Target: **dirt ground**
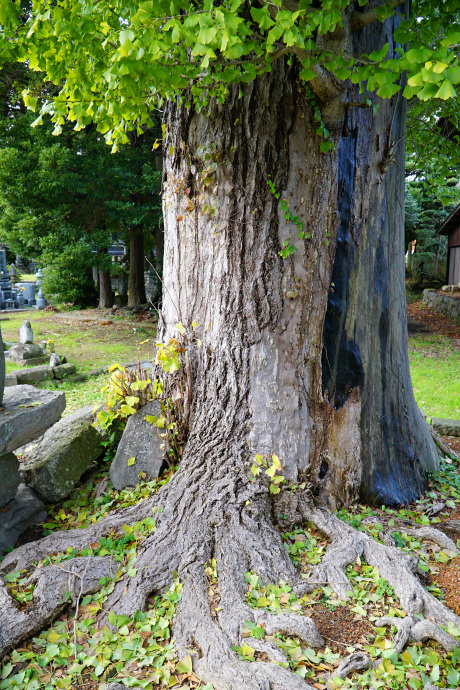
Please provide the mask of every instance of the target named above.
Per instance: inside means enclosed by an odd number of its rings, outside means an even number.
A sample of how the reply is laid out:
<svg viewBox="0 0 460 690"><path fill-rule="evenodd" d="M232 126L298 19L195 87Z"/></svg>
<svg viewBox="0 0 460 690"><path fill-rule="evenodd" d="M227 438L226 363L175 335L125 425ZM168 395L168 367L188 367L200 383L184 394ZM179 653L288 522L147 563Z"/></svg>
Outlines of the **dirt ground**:
<svg viewBox="0 0 460 690"><path fill-rule="evenodd" d="M458 341L458 345L460 349L460 323L447 316L440 314L420 301L407 304L407 311L409 335L422 334L431 334L443 335L454 341Z"/></svg>

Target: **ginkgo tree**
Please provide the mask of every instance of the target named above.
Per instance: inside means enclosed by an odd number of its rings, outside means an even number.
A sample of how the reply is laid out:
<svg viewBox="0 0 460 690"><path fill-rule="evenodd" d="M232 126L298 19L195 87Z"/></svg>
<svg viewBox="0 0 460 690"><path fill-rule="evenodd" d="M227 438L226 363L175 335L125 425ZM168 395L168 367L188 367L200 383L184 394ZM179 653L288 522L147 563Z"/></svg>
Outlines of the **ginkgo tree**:
<svg viewBox="0 0 460 690"><path fill-rule="evenodd" d="M426 487L428 471L437 469L439 453L414 400L408 364L404 274L404 156L407 108L421 128L411 138L423 150L428 129L438 136L442 116L456 129L456 97L460 76L460 2L387 2L336 0L160 0L34 0L26 7L18 1L1 3L1 52L7 60L27 60L30 68L43 71L56 86L56 96L40 105L34 92L25 93L26 106L37 110L36 124L51 116L57 136L67 119L78 129L93 121L114 150L127 141L131 129L141 133L155 107L164 109L164 296L160 339L178 343L183 371L165 385L178 410L176 422L187 435L180 465L172 481L148 505L164 506L155 533L145 539L138 554L134 576L118 584L104 607L128 615L145 606L150 592L166 587L175 569L185 584L174 627L178 651L193 649L194 672L217 689L306 688L305 682L277 664L241 662L231 647L239 643L244 621L263 622L267 630L294 633L311 645L322 643L312 622L303 616L256 613L246 605L244 571L254 571L266 582L286 581L304 590L326 582L342 597L346 592L345 567L360 554L389 580L408 615L400 640L423 634L449 644L437 625L460 620L422 588L410 559L396 549L361 537L319 506L331 507L357 499L389 505L414 501ZM333 542L312 582L301 582L273 525L312 520ZM278 457L284 479L277 494L250 471L254 456ZM30 563L49 550L61 550L57 536L16 549L6 560L8 565ZM204 564L214 557L216 562L220 597L218 621L209 614ZM93 541L92 527L72 534L73 544ZM37 611L28 612L29 631L37 629ZM259 649L272 659L273 649L261 640ZM13 610L7 628L17 630ZM113 517L113 526L130 517Z"/></svg>

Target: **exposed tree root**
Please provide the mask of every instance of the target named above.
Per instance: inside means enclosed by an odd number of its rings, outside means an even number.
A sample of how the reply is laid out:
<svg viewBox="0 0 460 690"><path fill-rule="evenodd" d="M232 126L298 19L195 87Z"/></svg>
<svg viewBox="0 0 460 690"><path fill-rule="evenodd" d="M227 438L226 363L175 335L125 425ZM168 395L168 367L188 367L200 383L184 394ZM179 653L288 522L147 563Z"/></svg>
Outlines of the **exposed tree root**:
<svg viewBox="0 0 460 690"><path fill-rule="evenodd" d="M392 527L385 526L379 536L388 545L394 546L395 542L391 535L392 532L402 532L421 540L428 540L457 554L458 550L456 545L452 539L448 537L445 533L431 526L426 525L422 526L408 526L406 520L393 520L396 524ZM384 523L388 522L389 518L385 519L379 516L379 518L372 517L363 519L363 524L369 524Z"/></svg>
<svg viewBox="0 0 460 690"><path fill-rule="evenodd" d="M354 672L362 672L369 669L372 665L372 662L369 656L360 652L357 652L350 655L343 660L339 666L333 673L323 676L322 680L325 681L330 678L336 677L342 679L344 679Z"/></svg>
<svg viewBox="0 0 460 690"><path fill-rule="evenodd" d="M381 627L394 625L397 629L397 633L394 639L396 650L398 654L402 651L408 642L417 642L432 639L436 641L447 651L452 651L458 644L456 640L436 625L433 621L427 620L421 620L414 616L410 615L404 618L383 617L375 621L375 626Z"/></svg>
<svg viewBox="0 0 460 690"><path fill-rule="evenodd" d="M32 609L26 612L19 610L17 605L8 592L5 584L0 581L0 656L2 656L15 646L32 635L40 631L47 625L68 606L75 606L78 597L84 595L96 592L100 587L99 582L101 578L115 575L117 566L110 557L90 557L76 558L59 565L53 565L42 568L36 569L28 579L28 583L36 583L34 591L34 604Z"/></svg>
<svg viewBox="0 0 460 690"><path fill-rule="evenodd" d="M7 566L26 566L39 557L76 545L85 546L100 535L151 514L153 506L164 502L165 506L157 521L157 530L141 543L134 566L137 570L136 577L126 577L117 583L104 608L126 616L146 607L148 595L169 585L173 569L177 570L183 583L183 594L172 625L179 658L191 653L196 675L220 690L308 690L309 686L300 678L278 664L286 661L286 655L278 647L273 637L278 632L299 638L309 647L321 647L324 642L310 618L285 611L275 614L252 608L246 603L247 584L244 575L248 571L256 572L265 584L283 581L292 585L297 592L308 591L328 583L339 597L346 598L352 587L346 575L346 567L360 557L375 567L393 588L407 614L405 618L381 618L376 624L398 627L395 643L399 653L409 641L435 639L448 651L456 645L455 640L438 626L451 622L460 625L460 619L424 589L417 576L417 560L396 547L378 543L367 534L357 531L331 513L295 498L304 519L313 522L331 541L321 564L312 568L307 580L301 580L273 526L268 496L257 484L247 484L238 474L215 478L208 493L192 488L206 485L209 469L202 465L189 472L178 472L164 491L137 506L114 513L90 528L63 532L19 548L5 559ZM3 653L50 622L64 608L63 593L69 591L75 600L81 584L78 577L86 566L83 593L96 591L100 577L114 572L113 562L105 558L78 558L57 566L36 569L30 579L36 582L33 609L26 614L19 611L3 585L1 591L0 640ZM212 559L216 560L220 599L218 621L212 618L207 593L207 580L203 565ZM354 671L372 666L366 655L356 654L344 660L334 675L344 678ZM268 640L244 639L242 633L246 621L263 625ZM419 528L415 536L431 539L451 549L451 541L436 530ZM251 663L241 661L232 647L245 643L255 649L257 661ZM258 660L260 655L271 661Z"/></svg>
<svg viewBox="0 0 460 690"><path fill-rule="evenodd" d="M442 457L446 456L453 459L458 459L458 455L455 452L450 446L446 444L442 438L434 429L431 424L427 424L431 435L435 443L439 450Z"/></svg>
<svg viewBox="0 0 460 690"><path fill-rule="evenodd" d="M449 622L459 624L460 618L426 590L422 585L416 575L418 571L417 559L394 547L381 544L365 533L357 531L331 513L315 508L305 506L304 511L305 516L315 524L321 531L332 539L331 549L338 541L346 550L346 544L350 543L350 552L349 563L353 562L357 539L362 545L362 555L367 563L378 568L382 578L386 579L393 588L400 601L402 606L407 613L414 615L422 613L425 617L434 619L440 624L445 625ZM343 587L343 579L346 575L342 569L340 581L336 584L332 578L328 582L333 589ZM349 591L352 589L350 584Z"/></svg>
<svg viewBox="0 0 460 690"><path fill-rule="evenodd" d="M37 541L24 544L5 556L0 566L1 571L6 572L13 570L22 570L30 568L34 563L54 553L63 552L69 548L80 550L85 548L109 532L118 532L124 524L130 525L152 515L152 509L156 506L161 505L161 491L156 494L128 508L114 511L93 525L83 529L65 530L51 534Z"/></svg>

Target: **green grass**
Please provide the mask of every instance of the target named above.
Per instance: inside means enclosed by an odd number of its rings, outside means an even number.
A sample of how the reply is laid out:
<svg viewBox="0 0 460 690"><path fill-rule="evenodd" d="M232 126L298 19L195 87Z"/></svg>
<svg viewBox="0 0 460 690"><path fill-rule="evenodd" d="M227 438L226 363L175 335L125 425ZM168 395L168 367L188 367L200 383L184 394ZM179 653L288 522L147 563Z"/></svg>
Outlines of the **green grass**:
<svg viewBox="0 0 460 690"><path fill-rule="evenodd" d="M6 372L7 374L18 370L22 369L21 365L19 365L15 363L6 361L5 364Z"/></svg>
<svg viewBox="0 0 460 690"><path fill-rule="evenodd" d="M56 381L45 381L35 385L38 389L57 390L64 392L66 397L66 408L62 416L66 416L77 410L89 405L98 405L102 403L101 390L107 383L110 375L108 373L95 377L91 377L83 382L75 382L63 380L62 382Z"/></svg>
<svg viewBox="0 0 460 690"><path fill-rule="evenodd" d="M460 348L456 347L455 342L444 336L438 335L424 335L409 337L409 357L413 387L416 400L419 406L427 416L431 416L454 419L460 419Z"/></svg>
<svg viewBox="0 0 460 690"><path fill-rule="evenodd" d="M112 318L102 316L99 322L88 318L84 312L80 312L80 320L73 319L73 314L60 315L30 311L0 322L3 339L9 342L18 342L21 323L26 318L31 322L34 334L34 341L40 344L42 340L53 339L57 353L66 356L68 361L76 365L78 371L84 371L116 362L134 361L138 358L144 361L152 358L156 334L156 324L151 322L147 323L122 319L115 322ZM14 371L13 367L7 371Z"/></svg>
<svg viewBox="0 0 460 690"><path fill-rule="evenodd" d="M33 274L21 274L20 277L19 282L36 282L36 276Z"/></svg>

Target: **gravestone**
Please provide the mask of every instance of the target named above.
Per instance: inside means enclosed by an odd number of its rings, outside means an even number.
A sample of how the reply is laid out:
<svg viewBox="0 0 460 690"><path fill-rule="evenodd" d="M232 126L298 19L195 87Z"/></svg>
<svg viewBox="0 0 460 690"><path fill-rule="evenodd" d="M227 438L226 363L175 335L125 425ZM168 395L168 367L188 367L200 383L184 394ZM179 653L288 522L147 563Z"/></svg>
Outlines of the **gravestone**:
<svg viewBox="0 0 460 690"><path fill-rule="evenodd" d="M18 287L23 287L23 295L25 303L29 306L33 306L36 304L35 293L35 283L28 282L24 283L18 283Z"/></svg>
<svg viewBox="0 0 460 690"><path fill-rule="evenodd" d="M6 261L6 253L5 249L0 249L0 308L7 308L8 304L8 301L12 301L12 294L11 283L9 279Z"/></svg>
<svg viewBox="0 0 460 690"><path fill-rule="evenodd" d="M146 420L146 416L159 416L161 412L159 401L152 401L140 409L129 418L116 454L109 471L110 478L115 488L119 490L129 487L133 487L139 482L140 477L148 481L159 476L164 464L164 455L163 442L158 433L158 429Z"/></svg>
<svg viewBox="0 0 460 690"><path fill-rule="evenodd" d="M2 405L4 388L5 386L5 359L3 342L0 328L0 406Z"/></svg>
<svg viewBox="0 0 460 690"><path fill-rule="evenodd" d="M30 321L24 320L20 328L20 344L26 344L33 343L33 332L32 327Z"/></svg>

